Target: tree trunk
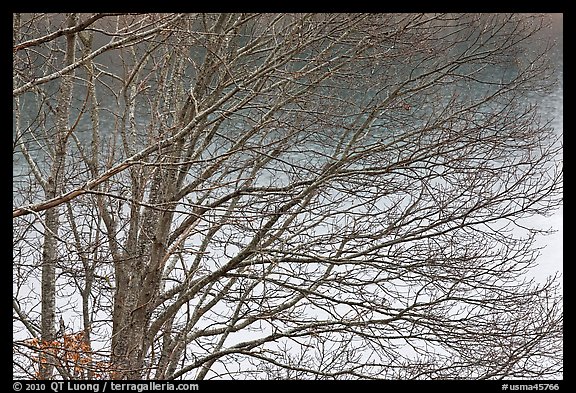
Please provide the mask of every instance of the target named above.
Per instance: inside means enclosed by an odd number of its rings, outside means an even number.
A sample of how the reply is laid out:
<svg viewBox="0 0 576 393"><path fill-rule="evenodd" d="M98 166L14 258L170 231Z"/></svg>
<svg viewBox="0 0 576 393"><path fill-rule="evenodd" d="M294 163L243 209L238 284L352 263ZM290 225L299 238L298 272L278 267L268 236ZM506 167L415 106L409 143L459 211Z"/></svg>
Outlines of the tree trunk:
<svg viewBox="0 0 576 393"><path fill-rule="evenodd" d="M123 261L117 261L116 265L117 283L117 290L115 294L112 347L114 378L121 379L141 379L145 370L144 357L150 340L146 337L146 333L152 313L152 304L158 293L158 289L160 284L165 253L164 245L167 241L170 231L170 225L172 221L172 212L158 212L147 208L142 220L143 225L134 220L134 225L141 225L136 251ZM153 189L163 190L170 189L165 183L175 180L174 176L168 177L161 169L154 179ZM164 203L168 195L157 195L154 191L150 198L153 203Z"/></svg>
<svg viewBox="0 0 576 393"><path fill-rule="evenodd" d="M56 304L55 300L56 284L56 267L58 259L58 231L60 226L59 215L59 207L54 207L46 211L45 220L45 230L43 250L42 271L41 339L49 347L56 338ZM70 133L68 123L74 72L62 77L57 112L57 128L56 141L51 171L45 191L46 198L50 199L55 197L63 190L67 140ZM39 374L40 379L48 379L52 377L54 362L49 353L43 356L45 361L41 363ZM66 34L67 46L65 60L65 66L74 63L75 34ZM73 27L77 19L76 14L68 14L67 27Z"/></svg>

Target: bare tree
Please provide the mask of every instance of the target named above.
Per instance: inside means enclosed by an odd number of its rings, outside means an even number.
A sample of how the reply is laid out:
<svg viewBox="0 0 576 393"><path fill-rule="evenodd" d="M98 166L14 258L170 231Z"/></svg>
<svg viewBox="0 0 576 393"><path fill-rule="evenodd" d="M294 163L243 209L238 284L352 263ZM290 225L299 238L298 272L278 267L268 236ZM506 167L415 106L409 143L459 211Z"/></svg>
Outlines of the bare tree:
<svg viewBox="0 0 576 393"><path fill-rule="evenodd" d="M553 87L548 44L537 38L547 19L542 15L442 14L23 14L14 16L14 340L14 376L24 377L145 379L214 378L339 378L434 379L559 378L562 374L562 309L557 276L539 284L527 277L539 254L533 239L547 231L522 226L522 218L552 213L562 202L561 140L533 100ZM62 314L64 323L57 335L56 322Z"/></svg>

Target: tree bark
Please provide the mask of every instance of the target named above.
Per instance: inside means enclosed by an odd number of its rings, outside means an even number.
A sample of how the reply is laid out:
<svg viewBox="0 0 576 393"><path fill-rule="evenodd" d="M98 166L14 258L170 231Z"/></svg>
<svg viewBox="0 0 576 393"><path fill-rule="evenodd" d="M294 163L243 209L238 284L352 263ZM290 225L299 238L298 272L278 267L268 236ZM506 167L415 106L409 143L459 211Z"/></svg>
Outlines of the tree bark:
<svg viewBox="0 0 576 393"><path fill-rule="evenodd" d="M58 233L60 226L59 216L61 211L55 207L46 211L45 218L45 228L42 265L42 276L41 337L43 342L50 344L56 337L56 269L59 256L58 247ZM62 77L60 88L57 112L57 129L53 163L45 192L46 198L51 199L60 193L64 184L64 172L66 157L66 146L70 132L68 123L74 72ZM75 43L75 33L66 33L66 43L65 66L74 63ZM41 364L39 375L41 379L48 379L52 377L53 367L53 361L50 354L46 354L46 363ZM77 15L73 13L68 15L67 24L69 28L75 26L77 19Z"/></svg>

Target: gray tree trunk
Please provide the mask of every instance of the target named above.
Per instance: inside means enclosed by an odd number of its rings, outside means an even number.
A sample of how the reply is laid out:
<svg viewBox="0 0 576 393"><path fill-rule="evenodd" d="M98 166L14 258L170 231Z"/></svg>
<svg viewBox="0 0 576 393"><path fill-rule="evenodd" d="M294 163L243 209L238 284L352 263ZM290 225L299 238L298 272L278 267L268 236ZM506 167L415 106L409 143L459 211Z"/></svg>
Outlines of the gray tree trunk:
<svg viewBox="0 0 576 393"><path fill-rule="evenodd" d="M43 248L42 273L41 337L43 342L50 343L56 339L56 267L58 259L58 232L60 224L59 218L60 212L57 206L46 211L45 220L45 231ZM67 140L70 134L68 123L74 72L62 77L61 81L56 120L57 128L55 148L51 171L45 191L46 199L55 198L63 190ZM65 66L74 63L75 34L66 34L67 43L65 59ZM39 375L40 379L51 379L55 361L49 356L45 356L46 362L41 363ZM77 14L68 14L67 27L73 27L77 20Z"/></svg>

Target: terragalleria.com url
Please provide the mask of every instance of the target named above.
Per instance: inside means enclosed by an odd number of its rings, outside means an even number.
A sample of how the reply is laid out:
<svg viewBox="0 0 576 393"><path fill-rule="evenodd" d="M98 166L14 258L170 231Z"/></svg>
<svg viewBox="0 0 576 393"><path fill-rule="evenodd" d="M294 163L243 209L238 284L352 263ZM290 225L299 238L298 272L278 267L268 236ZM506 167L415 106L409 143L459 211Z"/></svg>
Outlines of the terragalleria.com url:
<svg viewBox="0 0 576 393"><path fill-rule="evenodd" d="M199 385L194 383L181 383L175 384L168 382L157 382L153 381L133 383L127 382L119 382L105 381L101 383L77 382L69 381L60 381L56 382L52 382L50 387L53 392L59 392L65 389L73 391L90 391L96 393L110 391L124 391L137 392L139 393L147 391L199 391Z"/></svg>

